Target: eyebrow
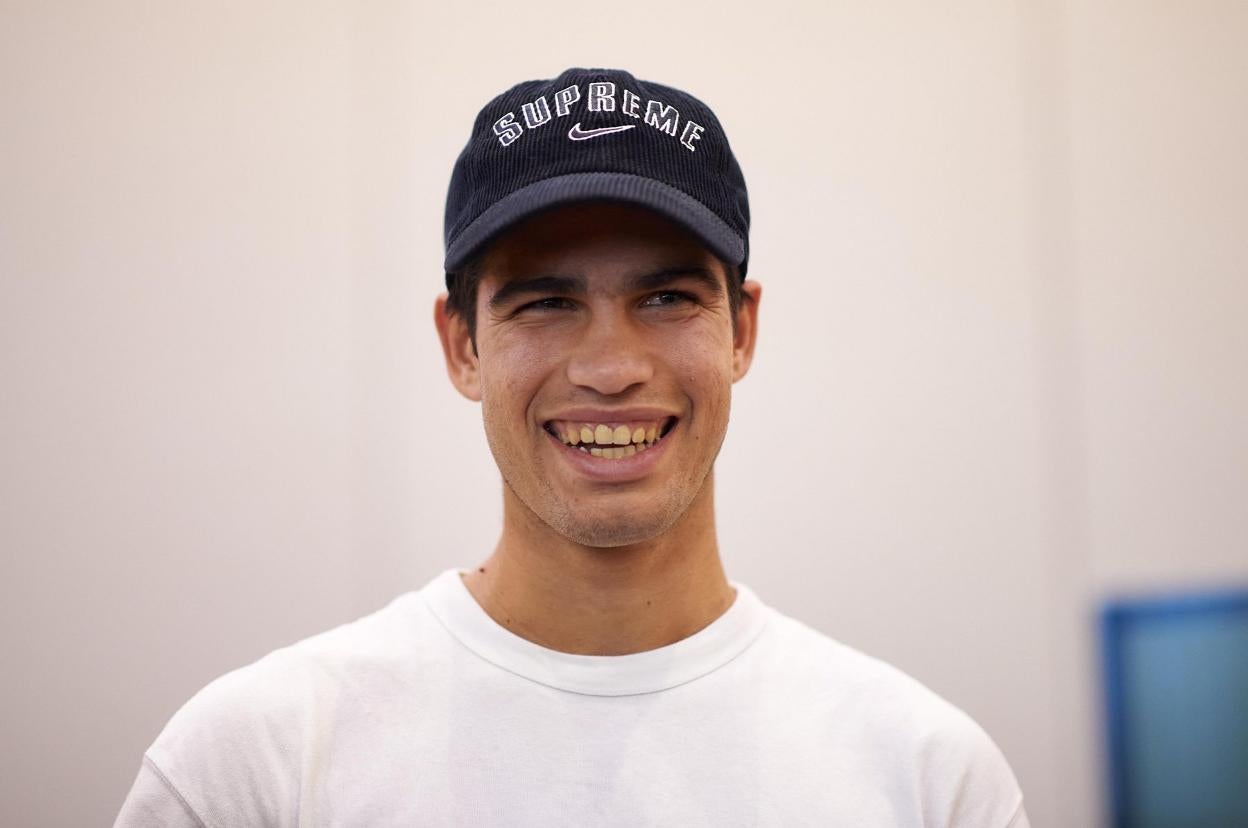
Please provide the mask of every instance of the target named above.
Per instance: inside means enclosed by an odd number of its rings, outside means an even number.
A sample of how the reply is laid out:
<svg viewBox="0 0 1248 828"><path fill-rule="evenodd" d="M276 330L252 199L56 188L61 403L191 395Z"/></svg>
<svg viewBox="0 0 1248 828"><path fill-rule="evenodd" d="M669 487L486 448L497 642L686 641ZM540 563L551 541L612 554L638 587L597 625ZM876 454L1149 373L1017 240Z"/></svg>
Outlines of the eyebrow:
<svg viewBox="0 0 1248 828"><path fill-rule="evenodd" d="M588 282L584 276L541 275L535 277L515 279L506 283L491 296L487 306L492 310L498 310L520 297L535 294L555 294L582 295L587 292ZM628 292L654 290L684 279L693 279L718 299L725 293L721 279L703 266L676 266L642 274L630 279L625 288Z"/></svg>

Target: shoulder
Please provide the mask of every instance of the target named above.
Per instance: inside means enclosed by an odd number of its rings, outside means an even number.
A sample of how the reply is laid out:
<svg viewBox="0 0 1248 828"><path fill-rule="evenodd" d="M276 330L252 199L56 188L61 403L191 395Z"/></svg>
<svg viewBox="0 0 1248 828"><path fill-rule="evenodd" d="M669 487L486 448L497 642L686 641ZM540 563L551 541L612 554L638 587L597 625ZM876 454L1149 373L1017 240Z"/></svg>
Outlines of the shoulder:
<svg viewBox="0 0 1248 828"><path fill-rule="evenodd" d="M897 667L840 642L776 610L769 656L777 660L773 668L788 676L807 705L823 713L815 719L829 731L828 738L852 745L869 762L877 763L878 777L890 779L899 796L910 796L924 815L924 824L1006 826L1021 810L1022 793L1007 759L988 733L967 713Z"/></svg>
<svg viewBox="0 0 1248 828"><path fill-rule="evenodd" d="M362 669L383 669L386 664L410 658L413 649L419 649L419 638L428 624L420 623L426 611L416 593L405 593L375 612L272 651L256 661L223 674L202 688L176 713L165 730L195 730L204 720L216 725L254 725L259 719L271 722L295 717L316 704L323 694L335 690L338 679Z"/></svg>
<svg viewBox="0 0 1248 828"><path fill-rule="evenodd" d="M326 731L316 724L338 716L342 696L350 684L371 673L381 673L420 650L419 638L429 626L418 622L425 609L414 593L406 593L372 614L273 651L254 662L221 675L196 693L177 710L147 751L145 756L202 819L219 824L266 824L273 821L284 822L298 802L298 782L318 752L316 741Z"/></svg>

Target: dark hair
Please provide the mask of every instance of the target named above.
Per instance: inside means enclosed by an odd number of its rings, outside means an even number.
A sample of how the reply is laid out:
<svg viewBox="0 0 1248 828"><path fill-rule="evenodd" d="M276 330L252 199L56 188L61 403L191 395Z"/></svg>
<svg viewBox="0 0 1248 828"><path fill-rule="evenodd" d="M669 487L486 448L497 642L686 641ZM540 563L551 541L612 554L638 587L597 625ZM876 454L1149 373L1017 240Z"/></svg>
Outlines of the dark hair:
<svg viewBox="0 0 1248 828"><path fill-rule="evenodd" d="M446 307L448 314L460 316L467 326L475 355L477 355L476 330L476 310L479 284L482 276L485 254L480 252L462 270L448 275L449 286ZM738 265L724 265L727 276L727 292L733 333L735 338L738 327L738 312L742 301L752 301L752 297L741 289L741 279Z"/></svg>

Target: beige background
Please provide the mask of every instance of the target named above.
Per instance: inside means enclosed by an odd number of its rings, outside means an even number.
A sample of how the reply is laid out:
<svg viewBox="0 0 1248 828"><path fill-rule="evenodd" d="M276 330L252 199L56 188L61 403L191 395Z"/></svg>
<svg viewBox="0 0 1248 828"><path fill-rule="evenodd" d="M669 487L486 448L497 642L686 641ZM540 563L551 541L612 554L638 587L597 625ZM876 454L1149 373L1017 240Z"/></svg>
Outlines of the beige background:
<svg viewBox="0 0 1248 828"><path fill-rule="evenodd" d="M1248 6L1238 2L678 3L295 3L109 3L4 3L0 15L0 573L3 639L0 823L33 827L110 824L149 744L179 705L212 678L280 646L366 613L447 568L484 558L500 526L500 487L475 406L457 397L445 377L430 312L441 283L441 211L450 168L479 106L507 85L577 65L614 65L694 92L718 110L749 180L754 216L752 275L765 285L757 360L738 392L719 468L720 542L729 572L780 609L907 670L978 718L1013 762L1036 825L1093 826L1101 807L1092 612L1107 594L1247 581L1248 239Z"/></svg>

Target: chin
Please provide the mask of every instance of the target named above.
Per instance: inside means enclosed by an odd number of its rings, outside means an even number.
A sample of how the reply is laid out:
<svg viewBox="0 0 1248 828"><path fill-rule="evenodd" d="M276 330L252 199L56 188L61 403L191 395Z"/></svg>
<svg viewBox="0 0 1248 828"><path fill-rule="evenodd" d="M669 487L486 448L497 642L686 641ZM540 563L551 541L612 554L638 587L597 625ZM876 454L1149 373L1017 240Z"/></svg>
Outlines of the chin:
<svg viewBox="0 0 1248 828"><path fill-rule="evenodd" d="M573 541L585 546L604 548L619 547L648 541L664 533L670 526L673 521L661 520L657 515L648 520L599 520L595 521L573 520L564 522L564 525L551 524L558 532Z"/></svg>

